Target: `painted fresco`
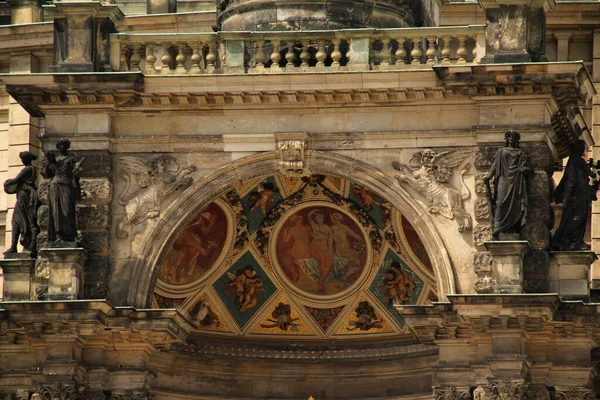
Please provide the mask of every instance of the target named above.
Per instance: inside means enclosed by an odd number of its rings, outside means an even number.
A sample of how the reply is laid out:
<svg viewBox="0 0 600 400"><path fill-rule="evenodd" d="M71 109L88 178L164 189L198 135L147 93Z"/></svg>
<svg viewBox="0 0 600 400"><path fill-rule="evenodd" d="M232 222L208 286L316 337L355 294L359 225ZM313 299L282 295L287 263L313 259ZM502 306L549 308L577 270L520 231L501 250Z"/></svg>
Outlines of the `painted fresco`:
<svg viewBox="0 0 600 400"><path fill-rule="evenodd" d="M228 233L227 219L222 208L215 203L211 203L196 216L183 230L173 244L159 272L159 280L171 285L186 285L197 281L212 267L219 257L225 245Z"/></svg>
<svg viewBox="0 0 600 400"><path fill-rule="evenodd" d="M392 250L388 249L384 259L376 276L369 289L386 307L399 323L404 324L403 319L394 308L394 304L416 304L419 298L425 282Z"/></svg>
<svg viewBox="0 0 600 400"><path fill-rule="evenodd" d="M401 222L404 235L412 251L421 263L433 274L433 267L431 261L423 243L414 228L406 219L407 218L402 217Z"/></svg>
<svg viewBox="0 0 600 400"><path fill-rule="evenodd" d="M242 198L242 202L247 215L248 222L248 226L250 234L254 233L258 229L259 229L264 219L275 206L283 199L274 177L269 177L264 180L256 187L250 191L247 195Z"/></svg>
<svg viewBox="0 0 600 400"><path fill-rule="evenodd" d="M247 250L213 285L213 287L240 328L243 328L253 316L265 303L276 290L275 286L251 253Z"/></svg>
<svg viewBox="0 0 600 400"><path fill-rule="evenodd" d="M380 196L358 184L352 184L349 194L349 198L357 203L362 209L366 211L376 224L378 228L383 229L385 222L386 215L384 215L385 211L382 206L384 199Z"/></svg>
<svg viewBox="0 0 600 400"><path fill-rule="evenodd" d="M317 308L306 306L305 308L322 330L324 332L326 332L340 314L344 308L344 306L337 307L333 308Z"/></svg>
<svg viewBox="0 0 600 400"><path fill-rule="evenodd" d="M290 212L275 240L277 263L291 283L300 290L308 293L320 295L332 295L342 292L350 286L360 277L366 266L367 254L366 250L367 240L356 222L343 212L332 206L319 206L306 207Z"/></svg>
<svg viewBox="0 0 600 400"><path fill-rule="evenodd" d="M425 304L437 299L431 261L415 229L381 196L358 184L336 177L319 175L297 178L275 175L240 183L226 190L182 229L162 260L153 305L162 308L178 307L187 314L197 329L210 334L262 336L269 335L298 335L321 337L374 334L387 336L404 332L404 321L394 308L394 304Z"/></svg>

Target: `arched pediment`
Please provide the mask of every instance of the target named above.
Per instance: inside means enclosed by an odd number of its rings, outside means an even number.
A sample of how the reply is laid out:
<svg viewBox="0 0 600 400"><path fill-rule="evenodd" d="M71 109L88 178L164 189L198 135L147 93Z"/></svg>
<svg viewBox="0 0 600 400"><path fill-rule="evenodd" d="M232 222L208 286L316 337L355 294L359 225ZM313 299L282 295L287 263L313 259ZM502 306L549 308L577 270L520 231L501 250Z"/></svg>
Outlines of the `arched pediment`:
<svg viewBox="0 0 600 400"><path fill-rule="evenodd" d="M196 321L198 329L240 335L265 335L270 330L283 335L281 327L271 327L284 310L291 310L291 331L319 337L342 336L364 332L396 335L405 329L402 319L393 309L392 303L425 304L454 292L454 279L447 254L431 220L392 179L371 166L339 155L307 152L307 160L314 175L305 178L278 173L275 154L263 154L243 159L228 165L197 183L171 204L155 227L136 264L129 300L137 306L179 307L194 319L202 318L204 324L218 319L220 328L202 326L201 320ZM372 308L375 316L365 330L359 323L359 307L367 305ZM255 289L248 289L255 282Z"/></svg>

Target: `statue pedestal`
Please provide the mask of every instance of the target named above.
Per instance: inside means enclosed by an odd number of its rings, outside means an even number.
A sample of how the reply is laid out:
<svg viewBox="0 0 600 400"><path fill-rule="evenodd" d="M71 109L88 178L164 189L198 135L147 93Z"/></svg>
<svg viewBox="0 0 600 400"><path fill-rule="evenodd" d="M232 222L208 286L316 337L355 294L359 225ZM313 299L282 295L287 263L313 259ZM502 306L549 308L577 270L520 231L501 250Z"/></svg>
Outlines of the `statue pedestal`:
<svg viewBox="0 0 600 400"><path fill-rule="evenodd" d="M6 259L0 260L0 266L3 270L4 288L3 301L30 301L31 278L35 263L35 259L30 258L30 253L5 253Z"/></svg>
<svg viewBox="0 0 600 400"><path fill-rule="evenodd" d="M47 298L50 300L71 300L82 299L83 295L83 290L84 266L89 256L87 252L82 248L74 247L69 247L57 248L53 247L51 248L44 248L39 251L39 255L48 259L50 272Z"/></svg>
<svg viewBox="0 0 600 400"><path fill-rule="evenodd" d="M523 261L524 257L531 249L527 241L492 241L483 243L492 256L492 274L493 280L492 289L492 293L506 293L508 294L523 293Z"/></svg>
<svg viewBox="0 0 600 400"><path fill-rule="evenodd" d="M550 252L552 259L550 266L549 277L550 291L558 293L562 297L566 299L577 300L588 300L590 293L589 284L590 266L597 258L594 252L590 251L561 251L559 252Z"/></svg>

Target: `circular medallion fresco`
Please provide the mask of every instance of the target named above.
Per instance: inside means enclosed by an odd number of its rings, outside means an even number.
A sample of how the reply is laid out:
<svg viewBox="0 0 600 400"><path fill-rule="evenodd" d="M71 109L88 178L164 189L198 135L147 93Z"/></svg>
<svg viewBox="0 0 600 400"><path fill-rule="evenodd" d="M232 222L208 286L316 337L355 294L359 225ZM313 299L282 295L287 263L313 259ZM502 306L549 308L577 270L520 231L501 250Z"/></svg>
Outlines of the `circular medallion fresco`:
<svg viewBox="0 0 600 400"><path fill-rule="evenodd" d="M353 216L346 211L325 202L309 202L289 211L275 229L271 250L276 272L284 279L297 294L317 300L332 300L344 296L366 277L371 258L371 250L368 239Z"/></svg>
<svg viewBox="0 0 600 400"><path fill-rule="evenodd" d="M219 200L210 204L197 214L183 230L172 244L166 257L161 266L158 279L158 286L169 291L185 291L196 286L213 266L218 265L226 254L228 250L232 234L232 221L221 205Z"/></svg>

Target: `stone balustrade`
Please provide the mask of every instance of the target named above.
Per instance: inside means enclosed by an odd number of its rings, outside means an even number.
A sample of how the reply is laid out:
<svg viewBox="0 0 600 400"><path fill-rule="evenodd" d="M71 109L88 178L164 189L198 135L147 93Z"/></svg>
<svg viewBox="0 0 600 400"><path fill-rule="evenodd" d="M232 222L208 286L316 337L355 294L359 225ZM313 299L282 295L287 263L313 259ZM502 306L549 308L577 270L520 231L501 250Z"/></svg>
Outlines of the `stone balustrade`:
<svg viewBox="0 0 600 400"><path fill-rule="evenodd" d="M469 26L384 29L353 29L332 31L276 32L227 32L187 34L115 34L111 36L111 68L116 71L141 71L147 74L190 74L303 72L386 70L418 68L441 64L477 63L485 54L485 25L471 25Z"/></svg>

